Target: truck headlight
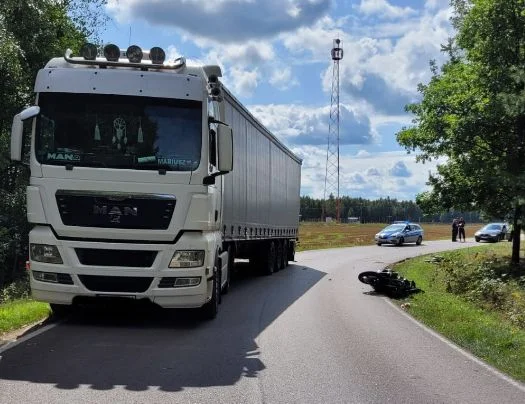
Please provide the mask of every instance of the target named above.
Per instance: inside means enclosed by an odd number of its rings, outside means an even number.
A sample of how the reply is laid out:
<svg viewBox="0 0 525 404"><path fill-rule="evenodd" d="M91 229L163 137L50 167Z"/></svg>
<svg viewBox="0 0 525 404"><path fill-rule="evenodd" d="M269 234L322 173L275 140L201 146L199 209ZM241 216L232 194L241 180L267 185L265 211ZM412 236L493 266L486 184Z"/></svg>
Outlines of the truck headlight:
<svg viewBox="0 0 525 404"><path fill-rule="evenodd" d="M63 261L61 257L57 247L53 245L41 244L36 244L30 243L30 255L32 260L35 261L54 264L63 264Z"/></svg>
<svg viewBox="0 0 525 404"><path fill-rule="evenodd" d="M169 268L184 268L199 267L204 265L205 251L201 250L176 250L169 264Z"/></svg>

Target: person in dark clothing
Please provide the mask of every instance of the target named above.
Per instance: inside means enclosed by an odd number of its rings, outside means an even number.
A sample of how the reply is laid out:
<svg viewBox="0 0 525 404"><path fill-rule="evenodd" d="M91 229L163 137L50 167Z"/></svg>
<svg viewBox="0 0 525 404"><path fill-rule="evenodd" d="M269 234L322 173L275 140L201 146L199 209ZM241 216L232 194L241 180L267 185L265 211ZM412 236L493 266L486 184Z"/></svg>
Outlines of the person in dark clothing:
<svg viewBox="0 0 525 404"><path fill-rule="evenodd" d="M465 242L465 220L461 217L458 222L458 228L459 240L461 243L461 241Z"/></svg>
<svg viewBox="0 0 525 404"><path fill-rule="evenodd" d="M456 218L454 218L452 224L452 241L455 242L457 241L458 229L458 219Z"/></svg>

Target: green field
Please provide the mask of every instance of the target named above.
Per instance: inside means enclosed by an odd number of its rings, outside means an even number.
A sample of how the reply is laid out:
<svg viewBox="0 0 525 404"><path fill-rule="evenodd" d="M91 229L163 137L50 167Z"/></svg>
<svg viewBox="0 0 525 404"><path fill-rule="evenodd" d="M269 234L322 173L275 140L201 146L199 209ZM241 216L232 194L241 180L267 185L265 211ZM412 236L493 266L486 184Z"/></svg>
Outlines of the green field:
<svg viewBox="0 0 525 404"><path fill-rule="evenodd" d="M299 229L299 240L298 251L316 249L370 245L374 243L374 235L388 225L386 224L376 223L358 224L348 224L326 223L314 222L316 223L301 222ZM436 240L451 238L451 224L427 224L423 223L422 226L424 230L424 240ZM472 237L477 230L483 226L482 224L471 224L466 227L466 237Z"/></svg>

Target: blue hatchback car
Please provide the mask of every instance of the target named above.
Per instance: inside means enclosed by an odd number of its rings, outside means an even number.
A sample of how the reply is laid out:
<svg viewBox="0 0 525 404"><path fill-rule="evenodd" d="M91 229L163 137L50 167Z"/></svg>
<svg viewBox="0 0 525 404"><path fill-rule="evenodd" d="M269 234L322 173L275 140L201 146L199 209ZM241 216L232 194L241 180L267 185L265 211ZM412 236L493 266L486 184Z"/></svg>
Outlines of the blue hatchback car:
<svg viewBox="0 0 525 404"><path fill-rule="evenodd" d="M375 241L378 246L385 244L394 244L399 246L405 243L414 243L418 245L422 244L424 232L420 225L415 223L405 222L401 223L397 222L386 227L375 235Z"/></svg>

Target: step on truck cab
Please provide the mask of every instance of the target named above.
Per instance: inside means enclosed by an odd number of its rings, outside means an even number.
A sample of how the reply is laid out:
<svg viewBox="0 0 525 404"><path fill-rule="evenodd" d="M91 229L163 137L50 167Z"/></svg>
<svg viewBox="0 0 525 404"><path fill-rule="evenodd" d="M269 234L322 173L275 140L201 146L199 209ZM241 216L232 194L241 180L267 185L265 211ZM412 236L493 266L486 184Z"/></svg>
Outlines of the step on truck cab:
<svg viewBox="0 0 525 404"><path fill-rule="evenodd" d="M31 173L27 193L27 217L33 227L29 234L30 252L29 263L32 294L36 300L48 302L58 315L85 298L108 297L146 299L165 308L200 308L206 317L216 317L221 294L227 291L235 258L249 258L254 266L269 274L285 266L293 258L298 234L300 171L301 161L269 132L220 82L221 71L218 66L189 66L183 57L166 63L164 50L157 47L144 51L134 44L124 51L113 45L106 45L102 51L92 44L85 44L77 57L69 49L63 58L52 58L38 74L35 83L36 103L14 117L11 138L11 160L22 160L24 127L31 130L29 161Z"/></svg>

